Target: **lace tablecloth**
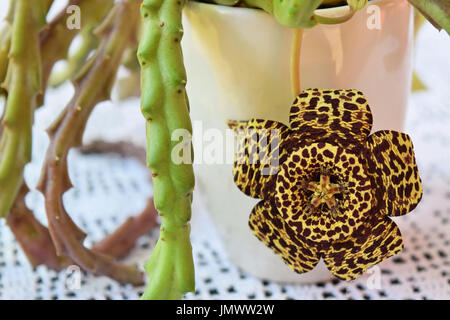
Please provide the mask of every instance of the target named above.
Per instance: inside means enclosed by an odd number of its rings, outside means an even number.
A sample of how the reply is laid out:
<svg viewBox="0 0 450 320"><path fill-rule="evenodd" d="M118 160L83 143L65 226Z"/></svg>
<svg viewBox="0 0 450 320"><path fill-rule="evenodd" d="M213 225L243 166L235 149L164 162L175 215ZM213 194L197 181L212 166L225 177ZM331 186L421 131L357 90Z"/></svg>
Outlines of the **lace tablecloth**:
<svg viewBox="0 0 450 320"><path fill-rule="evenodd" d="M412 136L424 186L424 198L414 213L396 220L402 231L406 247L403 252L379 265L379 283L372 285L367 274L350 283L337 280L313 285L283 285L254 278L237 268L229 261L204 207L201 194L195 194L192 239L196 271L196 293L186 295L185 299L450 299L450 221L450 65L448 59L450 40L445 33L439 33L427 24L419 34L416 59L418 74L429 87L428 91L414 94L411 99L405 131ZM147 196L151 193L147 169L133 159L126 159L109 155L82 155L73 151L70 155L70 173L75 187L64 196L64 200L73 218L88 234L87 245L100 239L131 214L137 213L144 208ZM81 274L71 269L58 273L43 267L32 270L24 254L2 219L0 225L0 299L137 299L144 289L119 284L107 278ZM49 117L62 108L61 101L66 101L69 88L51 92L45 108L37 113L33 163L26 168L27 183L31 186L35 185L39 175L41 162L48 140L41 130L48 125ZM132 132L136 129L123 118L138 112L138 100L133 100L116 107L107 102L101 106L88 127L95 131L95 123L101 119L104 123L103 137L113 139L118 127L123 131ZM140 238L135 249L125 261L142 265L150 255L158 235L156 230ZM32 191L27 198L27 203L44 222L45 218L42 194ZM131 139L142 135L129 134Z"/></svg>

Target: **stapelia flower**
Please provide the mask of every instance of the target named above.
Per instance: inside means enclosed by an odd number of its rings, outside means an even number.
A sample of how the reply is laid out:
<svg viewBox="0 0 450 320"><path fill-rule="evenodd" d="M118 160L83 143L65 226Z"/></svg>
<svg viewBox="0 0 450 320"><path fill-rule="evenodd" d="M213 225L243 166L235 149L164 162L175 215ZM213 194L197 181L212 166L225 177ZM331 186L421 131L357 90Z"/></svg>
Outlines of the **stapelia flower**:
<svg viewBox="0 0 450 320"><path fill-rule="evenodd" d="M422 196L422 187L410 137L402 133L386 130L376 132L370 135L372 124L372 115L366 99L361 92L354 90L330 90L308 89L299 95L291 108L289 126L271 120L229 121L229 126L241 134L233 168L234 180L239 189L247 195L262 200L252 210L249 221L250 228L257 237L283 259L295 272L302 273L312 270L321 258L334 275L342 279L351 280L365 272L367 268L400 252L404 246L399 228L389 217L407 214L416 207Z"/></svg>

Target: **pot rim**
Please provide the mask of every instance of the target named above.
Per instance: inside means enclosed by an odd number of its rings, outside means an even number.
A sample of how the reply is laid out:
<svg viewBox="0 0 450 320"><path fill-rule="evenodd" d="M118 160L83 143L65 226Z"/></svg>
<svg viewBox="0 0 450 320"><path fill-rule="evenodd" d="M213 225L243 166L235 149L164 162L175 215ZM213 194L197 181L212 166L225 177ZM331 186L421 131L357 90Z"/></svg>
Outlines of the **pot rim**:
<svg viewBox="0 0 450 320"><path fill-rule="evenodd" d="M260 9L255 8L239 7L233 7L221 5L213 3L209 3L193 1L189 1L188 5L192 6L196 6L208 8L214 8L213 10L221 12L225 14L229 14L240 11L240 14L250 13L250 12L266 14L266 12ZM345 13L347 13L351 10L348 4L346 5L336 6L332 7L317 9L314 12L323 16L328 17L335 17L340 16ZM394 0L368 0L371 5L375 4L379 2L389 2Z"/></svg>

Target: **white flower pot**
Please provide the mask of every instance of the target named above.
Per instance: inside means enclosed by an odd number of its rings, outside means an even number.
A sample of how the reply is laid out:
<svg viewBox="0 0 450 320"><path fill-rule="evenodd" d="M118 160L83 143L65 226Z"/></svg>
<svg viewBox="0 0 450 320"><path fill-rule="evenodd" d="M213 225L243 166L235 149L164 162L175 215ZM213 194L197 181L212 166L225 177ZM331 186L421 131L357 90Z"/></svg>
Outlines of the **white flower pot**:
<svg viewBox="0 0 450 320"><path fill-rule="evenodd" d="M227 119L241 120L255 118L278 120L287 124L292 100L290 82L290 48L293 31L280 25L269 15L260 10L227 7L191 2L184 11L184 31L183 46L188 78L188 91L193 122L202 121L203 131L212 128L225 132ZM412 9L406 0L383 0L369 2L378 7L360 11L347 23L336 25L320 25L305 31L300 66L302 88L318 87L323 88L353 88L361 90L367 97L374 116L374 130L385 129L401 130L410 87L412 67L412 42L413 20ZM257 277L281 282L309 283L326 280L332 277L322 262L311 272L301 275L294 273L269 249L253 236L248 227L248 217L257 200L248 197L238 190L233 181L231 164L203 164L195 165L198 189L205 195L211 216L220 234L230 259L238 266ZM342 15L348 8L342 7L333 9L319 10L321 15ZM380 14L381 29L371 29L376 13ZM202 161L202 150L196 150L197 161ZM202 137L194 133L194 140Z"/></svg>

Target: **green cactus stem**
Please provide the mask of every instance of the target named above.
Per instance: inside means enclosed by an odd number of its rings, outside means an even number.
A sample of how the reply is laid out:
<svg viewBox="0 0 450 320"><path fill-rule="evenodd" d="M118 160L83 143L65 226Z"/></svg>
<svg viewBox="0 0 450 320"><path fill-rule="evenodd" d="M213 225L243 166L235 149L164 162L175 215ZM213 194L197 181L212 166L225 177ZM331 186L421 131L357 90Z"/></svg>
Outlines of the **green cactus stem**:
<svg viewBox="0 0 450 320"><path fill-rule="evenodd" d="M272 15L273 15L273 10L274 0L242 0L240 3L252 8L258 8L263 10Z"/></svg>
<svg viewBox="0 0 450 320"><path fill-rule="evenodd" d="M25 165L31 160L31 129L33 121L33 114L36 107L36 97L41 90L41 72L39 38L39 31L45 24L45 18L48 4L48 0L41 0L33 2L22 0L16 0L11 3L12 21L10 50L8 56L8 68L3 87L8 93L5 112L2 122L3 130L0 145L0 217L5 217L9 212L15 200L23 181L22 173Z"/></svg>
<svg viewBox="0 0 450 320"><path fill-rule="evenodd" d="M31 157L31 129L34 110L41 105L48 75L53 65L67 50L71 40L76 35L76 31L66 31L64 11L58 16L54 23L49 25L41 32L40 31L46 24L45 16L53 1L41 0L30 3L25 3L21 0L12 0L8 21L15 24L10 28L6 28L2 35L0 58L0 76L5 72L1 72L8 64L8 71L2 86L4 93L9 92L5 114L2 120L3 133L0 145L0 217L6 216L13 204L23 179L22 174L24 166L28 163ZM99 9L111 4L111 0L85 0L83 1L71 1L68 5L75 4L83 5L82 9L95 9L94 4ZM9 61L3 62L2 53L11 46L7 57ZM53 37L55 29L60 31L61 37ZM42 54L43 67L41 69L41 48ZM64 38L64 41L57 41Z"/></svg>
<svg viewBox="0 0 450 320"><path fill-rule="evenodd" d="M34 216L32 211L28 210L24 202L25 193L29 190L24 182L20 191L7 217L7 223L19 243L24 251L28 259L33 267L42 264L46 265L49 269L59 270L72 263L67 257L57 257L53 243L47 228L40 223ZM11 0L10 10L7 20L8 23L2 31L0 38L0 57L5 51L9 55L11 28L14 18L15 0ZM42 50L42 44L47 42L42 41L42 34L51 33L54 27L63 23L63 18L66 14L66 7L58 16L58 23L52 23L40 30L39 36L39 40ZM47 1L38 5L43 6L47 13L53 1ZM37 100L35 107L40 107L39 97L43 96L44 86L38 94ZM1 64L1 70L8 67L8 61ZM0 70L0 83L3 82L5 76ZM42 76L42 83L45 83L47 76L41 72ZM0 138L2 137L3 125L0 123ZM72 1L68 4L79 4L80 1ZM3 90L0 94L4 93L6 97L6 90ZM53 50L53 54L58 51ZM55 59L50 63L55 63ZM44 59L44 65L47 60Z"/></svg>
<svg viewBox="0 0 450 320"><path fill-rule="evenodd" d="M311 28L317 23L314 19L314 12L321 4L324 0L245 0L237 1L209 0L205 2L212 2L217 4L233 6L239 4L252 8L259 8L274 16L280 24L292 28Z"/></svg>
<svg viewBox="0 0 450 320"><path fill-rule="evenodd" d="M242 3L250 7L262 9L274 16L281 25L292 28L310 28L317 24L314 18L314 12L321 4L323 0L250 0L243 0Z"/></svg>
<svg viewBox="0 0 450 320"><path fill-rule="evenodd" d="M207 0L206 2L210 2L223 5L234 6L240 4L249 7L262 9L275 17L279 23L287 27L294 28L310 28L318 24L335 24L342 23L349 20L357 10L364 8L367 3L367 0L347 0L351 10L341 17L327 17L316 14L314 11L323 5L328 6L344 5L347 1L339 0L255 0L243 0L239 1L225 0Z"/></svg>
<svg viewBox="0 0 450 320"><path fill-rule="evenodd" d="M49 269L59 270L71 263L70 260L63 257L57 257L48 229L39 222L25 204L25 196L28 191L27 185L23 182L19 192L6 219L7 224L10 228L26 255L32 266L36 267L41 264L46 265ZM11 0L10 9L7 20L8 23L1 32L0 39L0 83L4 82L6 75L6 71L8 67L8 58L11 41L11 28L14 18L15 0ZM48 1L37 5L44 6L45 11L48 11L53 1ZM0 123L0 141L3 134L4 125ZM0 96L3 92L6 98L7 91L1 87Z"/></svg>
<svg viewBox="0 0 450 320"><path fill-rule="evenodd" d="M71 186L67 165L68 150L81 144L83 132L87 121L94 107L100 102L109 99L110 93L117 71L123 58L123 54L136 30L135 22L138 18L138 0L122 0L116 4L108 16L96 32L101 40L99 47L83 69L73 81L75 88L74 96L57 120L48 130L50 141L38 188L44 195L50 233L58 255L67 256L83 269L97 275L106 275L121 283L130 283L134 285L139 285L143 283L143 274L134 266L126 266L117 262L112 257L88 249L83 246L85 235L83 231L77 227L64 208L62 196Z"/></svg>
<svg viewBox="0 0 450 320"><path fill-rule="evenodd" d="M144 0L140 7L143 20L143 30L138 53L141 66L141 89L142 95L141 108L147 123L147 165L152 170L155 206L161 217L160 237L150 259L145 265L150 281L141 299L180 299L185 293L194 291L195 287L194 267L190 239L191 204L194 185L194 177L192 163L175 163L171 153L180 141L172 141L171 137L175 130L183 129L191 135L192 130L189 114L189 105L185 89L186 76L181 47L182 31L182 10L187 1L184 0Z"/></svg>

